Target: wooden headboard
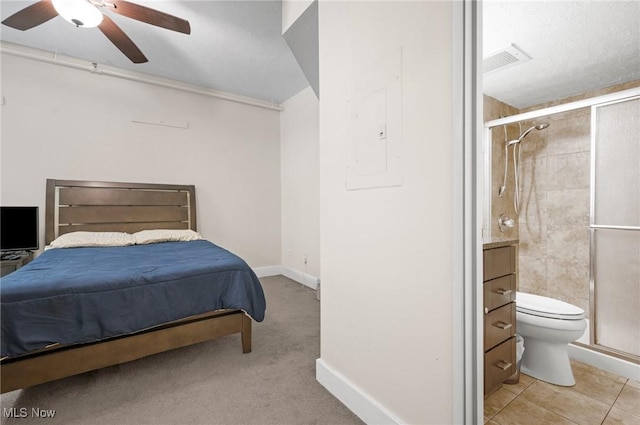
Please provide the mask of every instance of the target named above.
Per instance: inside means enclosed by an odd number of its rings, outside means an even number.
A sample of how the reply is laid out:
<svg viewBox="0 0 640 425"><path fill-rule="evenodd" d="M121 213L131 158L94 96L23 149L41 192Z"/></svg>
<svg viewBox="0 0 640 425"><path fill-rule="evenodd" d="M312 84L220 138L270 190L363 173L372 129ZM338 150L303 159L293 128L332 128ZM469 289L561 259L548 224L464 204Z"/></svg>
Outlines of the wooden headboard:
<svg viewBox="0 0 640 425"><path fill-rule="evenodd" d="M114 231L134 233L141 230L154 229L189 229L196 230L195 185L172 185L137 183L81 181L47 179L45 214L45 241L47 245L59 235L75 231Z"/></svg>

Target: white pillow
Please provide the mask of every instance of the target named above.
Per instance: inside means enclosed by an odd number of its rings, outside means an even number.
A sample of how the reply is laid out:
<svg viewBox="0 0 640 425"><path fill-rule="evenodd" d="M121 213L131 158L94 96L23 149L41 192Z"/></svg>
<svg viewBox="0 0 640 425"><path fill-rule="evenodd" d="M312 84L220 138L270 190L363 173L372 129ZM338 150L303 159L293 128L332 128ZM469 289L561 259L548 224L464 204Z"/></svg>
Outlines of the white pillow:
<svg viewBox="0 0 640 425"><path fill-rule="evenodd" d="M156 229L152 230L145 230L137 232L132 235L137 245L165 242L188 241L200 240L204 239L200 234L192 230L186 229L182 230L176 229Z"/></svg>
<svg viewBox="0 0 640 425"><path fill-rule="evenodd" d="M65 234L60 236L51 242L50 246L54 248L90 247L128 246L136 244L132 234L121 232L91 232L79 231Z"/></svg>

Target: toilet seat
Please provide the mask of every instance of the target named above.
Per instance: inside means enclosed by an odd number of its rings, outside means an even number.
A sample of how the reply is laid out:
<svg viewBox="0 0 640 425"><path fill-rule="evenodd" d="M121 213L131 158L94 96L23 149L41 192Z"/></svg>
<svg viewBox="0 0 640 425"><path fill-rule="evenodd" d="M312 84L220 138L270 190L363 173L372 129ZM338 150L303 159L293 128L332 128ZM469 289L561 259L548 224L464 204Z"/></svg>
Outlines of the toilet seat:
<svg viewBox="0 0 640 425"><path fill-rule="evenodd" d="M549 318L565 320L580 320L584 319L585 314L584 310L574 305L558 300L533 294L518 292L516 294L516 312Z"/></svg>

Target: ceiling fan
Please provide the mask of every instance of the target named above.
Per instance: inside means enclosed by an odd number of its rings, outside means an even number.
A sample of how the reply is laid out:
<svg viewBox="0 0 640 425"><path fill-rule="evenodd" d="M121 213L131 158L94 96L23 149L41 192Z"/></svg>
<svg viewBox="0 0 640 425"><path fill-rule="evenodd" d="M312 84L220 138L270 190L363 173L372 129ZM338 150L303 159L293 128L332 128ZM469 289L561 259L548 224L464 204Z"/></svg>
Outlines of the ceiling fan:
<svg viewBox="0 0 640 425"><path fill-rule="evenodd" d="M106 15L101 12L100 8L106 8L114 13L156 26L186 34L190 34L190 25L188 21L148 7L122 0L40 0L5 19L2 24L23 31L37 26L59 15L69 22L79 27L91 28L96 27L125 55L134 63L144 63L149 61L131 39Z"/></svg>

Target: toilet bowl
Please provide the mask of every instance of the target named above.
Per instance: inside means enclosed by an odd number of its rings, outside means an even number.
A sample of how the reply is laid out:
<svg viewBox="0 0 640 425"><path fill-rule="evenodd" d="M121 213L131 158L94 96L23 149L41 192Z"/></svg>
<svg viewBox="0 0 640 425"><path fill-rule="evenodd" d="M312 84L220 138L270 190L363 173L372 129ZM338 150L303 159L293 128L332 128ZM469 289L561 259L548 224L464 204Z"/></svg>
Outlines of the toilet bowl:
<svg viewBox="0 0 640 425"><path fill-rule="evenodd" d="M574 386L575 382L568 356L568 344L580 338L587 327L584 310L576 306L559 300L527 293L516 292L516 331L524 340L524 350L521 366L522 372L537 379L553 384L563 386Z"/></svg>

